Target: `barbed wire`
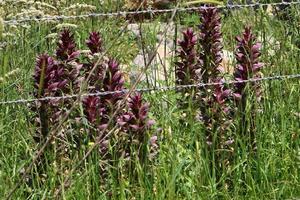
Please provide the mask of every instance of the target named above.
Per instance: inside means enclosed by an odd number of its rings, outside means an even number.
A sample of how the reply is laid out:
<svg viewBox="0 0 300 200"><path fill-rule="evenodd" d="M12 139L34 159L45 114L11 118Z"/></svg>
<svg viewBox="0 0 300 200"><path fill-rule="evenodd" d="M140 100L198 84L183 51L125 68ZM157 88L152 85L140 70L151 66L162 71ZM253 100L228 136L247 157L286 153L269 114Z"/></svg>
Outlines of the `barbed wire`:
<svg viewBox="0 0 300 200"><path fill-rule="evenodd" d="M124 17L132 15L145 14L154 14L171 13L173 12L175 8L170 8L172 9L151 9L136 11L123 11L104 13L93 13L78 15L60 15L43 17L37 18L39 17L30 17L17 19L7 20L6 20L2 23L7 24L14 24L12 25L20 24L26 22L33 21L37 22L44 21L59 20L78 19L96 17L118 17L122 16ZM267 3L263 3L241 4L230 4L218 6L215 6L215 8L222 9L226 9L228 10L238 8L251 8L269 6L295 5L300 4L300 1L291 1L293 2L289 2ZM196 6L194 7L182 7L177 9L177 13L180 12L193 12L197 11L202 8L208 8L213 6Z"/></svg>
<svg viewBox="0 0 300 200"><path fill-rule="evenodd" d="M149 88L145 88L135 89L134 92L154 92L163 91L180 90L196 88L197 88L220 85L230 85L242 83L257 82L267 81L278 80L291 79L300 78L300 74L292 74L288 75L279 75L268 77L259 78L255 78L244 80L240 80L238 81L236 80L220 82L206 83L192 84L186 85L166 86ZM80 98L92 96L103 96L123 93L123 94L127 93L130 89L125 89L123 90L111 91L107 91L92 93L87 93L80 95L75 95L77 94L72 95L60 96L52 97L48 97L29 99L23 99L4 101L0 101L0 105L21 104L27 103L31 103L35 102L56 100L56 101L75 98Z"/></svg>

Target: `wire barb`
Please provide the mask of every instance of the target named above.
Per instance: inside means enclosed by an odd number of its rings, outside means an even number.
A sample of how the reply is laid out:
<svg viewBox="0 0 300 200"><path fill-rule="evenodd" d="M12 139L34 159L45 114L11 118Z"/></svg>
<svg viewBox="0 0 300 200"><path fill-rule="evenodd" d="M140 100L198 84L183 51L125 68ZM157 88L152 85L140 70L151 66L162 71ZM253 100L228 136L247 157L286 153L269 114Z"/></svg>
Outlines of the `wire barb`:
<svg viewBox="0 0 300 200"><path fill-rule="evenodd" d="M169 9L151 9L136 11L123 11L104 13L93 13L78 15L70 15L68 16L64 15L60 15L44 17L36 18L38 17L31 17L16 19L8 20L4 21L4 24L10 24L14 25L21 24L21 23L33 21L38 22L54 20L59 20L78 19L96 17L124 17L132 15L145 14L153 14L172 13L175 9L176 8L173 8ZM269 6L292 5L299 5L300 1L291 1L293 2L289 2L267 3L261 3L243 4L239 4L216 6L216 8L221 9L225 9L230 10L236 8L256 8L265 6ZM198 6L196 7L182 7L177 9L177 13L180 12L192 12L199 11L199 9L204 8L209 8L209 6Z"/></svg>
<svg viewBox="0 0 300 200"><path fill-rule="evenodd" d="M133 91L138 92L153 92L164 91L179 90L205 87L219 85L231 85L239 83L257 82L268 81L276 80L293 79L300 78L300 74L292 74L288 75L280 75L268 77L250 79L238 81L212 82L214 83L204 83L185 85L167 86L148 88L144 88L136 89ZM127 89L123 89L125 90L111 91L92 93L87 93L79 95L78 94L62 96L53 97L49 97L30 99L22 99L5 101L1 101L0 104L1 105L21 104L38 102L43 101L58 100L71 99L76 98L80 99L84 97L93 96L104 96L114 94L127 93L130 91Z"/></svg>

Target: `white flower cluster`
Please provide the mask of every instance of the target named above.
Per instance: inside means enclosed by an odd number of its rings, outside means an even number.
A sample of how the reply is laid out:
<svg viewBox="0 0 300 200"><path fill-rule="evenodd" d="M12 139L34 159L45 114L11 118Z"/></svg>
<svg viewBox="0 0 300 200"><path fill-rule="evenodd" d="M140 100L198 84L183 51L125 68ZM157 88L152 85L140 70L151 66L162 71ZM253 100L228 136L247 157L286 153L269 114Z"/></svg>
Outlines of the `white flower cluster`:
<svg viewBox="0 0 300 200"><path fill-rule="evenodd" d="M32 18L36 19L45 18L45 20L39 21L39 23L56 24L56 29L60 30L64 28L69 28L76 29L78 25L71 23L62 23L59 19L53 18L53 16L68 15L88 14L96 10L96 7L92 5L78 3L69 5L66 0L53 0L47 1L48 3L42 1L26 0L0 0L0 42L5 42L5 39L14 38L19 36L20 30L27 29L31 29L30 22L24 22L21 26L17 26L13 24L5 24L5 20L15 20Z"/></svg>
<svg viewBox="0 0 300 200"><path fill-rule="evenodd" d="M7 73L2 77L0 77L0 84L2 84L9 80L20 72L20 69L18 68L15 69Z"/></svg>

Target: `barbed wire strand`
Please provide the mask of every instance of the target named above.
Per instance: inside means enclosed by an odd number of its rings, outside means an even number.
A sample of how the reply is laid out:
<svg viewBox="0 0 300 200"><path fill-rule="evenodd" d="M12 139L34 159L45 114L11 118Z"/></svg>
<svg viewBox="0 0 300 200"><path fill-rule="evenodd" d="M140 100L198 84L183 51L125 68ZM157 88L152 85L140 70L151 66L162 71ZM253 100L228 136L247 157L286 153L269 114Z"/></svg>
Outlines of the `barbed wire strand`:
<svg viewBox="0 0 300 200"><path fill-rule="evenodd" d="M43 17L37 18L39 17L30 17L17 19L7 20L6 20L2 23L6 24L10 24L15 25L20 24L26 22L33 21L38 22L42 21L61 20L78 19L96 17L124 17L132 15L145 14L157 14L170 13L174 12L175 8L170 8L172 9L151 9L136 11L123 11L104 13L93 13L78 15L60 15ZM242 8L251 8L269 6L295 5L299 5L300 1L291 1L293 2L289 2L267 3L262 3L242 4L238 4L215 6L214 7L218 9L225 9L229 10L237 8L237 9ZM196 6L194 7L182 7L177 9L176 13L181 12L193 12L197 11L202 8L208 8L213 6Z"/></svg>
<svg viewBox="0 0 300 200"><path fill-rule="evenodd" d="M219 85L231 85L240 83L257 82L276 80L292 79L299 78L300 78L300 74L291 74L289 75L278 75L269 77L257 78L236 81L236 80L220 82L206 83L193 84L185 85L167 86L148 88L143 88L135 89L134 92L143 92L141 93L147 92L164 91L175 90L179 90L204 87ZM103 96L123 93L124 94L129 92L129 89L123 89L125 90L109 91L100 92L92 93L87 93L79 95L73 94L75 95L71 95L52 97L48 97L29 99L22 99L6 101L2 101L1 100L0 105L21 104L37 102L44 101L51 101L56 100L56 101L75 98L81 97L98 96Z"/></svg>
<svg viewBox="0 0 300 200"><path fill-rule="evenodd" d="M269 77L257 78L236 81L236 80L220 82L206 83L193 84L185 85L167 86L148 88L143 88L135 89L134 92L143 92L141 93L148 92L162 91L175 90L179 90L204 87L219 85L229 85L241 83L256 82L268 81L273 80L278 80L291 79L300 78L300 74L291 74L289 75L278 75ZM79 95L73 94L75 95L71 95L52 97L48 97L29 99L22 99L6 101L1 101L0 104L1 105L20 104L37 102L44 101L62 100L76 98L80 97L97 96L103 96L123 93L124 94L129 92L129 89L123 89L125 90L109 91L100 92L92 93L87 93Z"/></svg>

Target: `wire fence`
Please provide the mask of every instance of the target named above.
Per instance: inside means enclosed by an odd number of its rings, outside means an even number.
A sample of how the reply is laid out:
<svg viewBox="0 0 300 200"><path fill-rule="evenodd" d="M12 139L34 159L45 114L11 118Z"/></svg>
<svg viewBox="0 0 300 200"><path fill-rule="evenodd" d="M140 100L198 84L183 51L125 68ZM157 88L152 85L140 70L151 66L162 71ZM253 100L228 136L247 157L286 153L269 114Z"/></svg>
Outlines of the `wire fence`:
<svg viewBox="0 0 300 200"><path fill-rule="evenodd" d="M219 82L205 83L193 84L187 85L165 86L161 87L145 88L135 89L134 92L150 92L169 91L176 90L178 91L186 89L199 88L221 85L230 85L243 83L256 82L269 81L276 80L295 79L300 78L300 74L291 74L289 75L280 75L268 77L259 78L255 78L244 80L236 80ZM94 93L87 93L80 95L76 94L72 95L60 96L52 97L48 97L29 99L21 99L5 101L0 101L0 105L2 105L21 104L39 102L42 101L48 101L55 100L57 101L61 100L78 98L82 98L90 96L103 96L115 94L125 94L129 92L128 88L123 90L111 91L98 92Z"/></svg>
<svg viewBox="0 0 300 200"><path fill-rule="evenodd" d="M135 11L123 11L104 13L93 13L78 15L61 15L42 17L29 17L17 19L7 20L4 21L4 24L11 24L15 25L24 23L25 22L29 22L31 21L38 22L56 20L69 20L89 18L96 17L125 17L133 15L146 14L157 14L170 13L174 12L175 8L170 8L172 9L151 9ZM238 4L230 4L218 6L215 6L215 8L229 10L233 9L250 8L257 8L269 6L300 5L300 1L294 1L290 2L267 3ZM192 12L199 11L199 9L204 8L208 8L211 6L197 6L193 7L184 7L178 8L176 9L176 13L183 12Z"/></svg>
<svg viewBox="0 0 300 200"><path fill-rule="evenodd" d="M81 15L65 16L64 15L44 17L39 18L33 17L17 19L9 20L4 21L5 24L19 24L25 22L33 21L37 22L51 20L78 19L94 17L112 17L125 16L139 14L147 14L168 13L172 13L176 9L176 13L181 12L193 12L198 11L202 8L208 8L212 6L199 6L197 7L183 7L179 8L163 9L159 9L151 10L153 9L144 10L128 11L124 11L105 13L93 13ZM239 81L229 81L213 83L201 83L197 84L187 85L165 86L161 87L145 88L135 89L135 92L149 92L156 91L179 90L187 89L191 88L204 87L216 85L228 85L240 83L254 82L258 82L270 80L278 80L300 78L300 74L293 74L289 75L281 75L269 77L252 79ZM91 96L102 96L121 93L126 93L130 90L126 89L125 90L115 91L106 91L94 93L87 93L79 95L78 94L62 96L51 97L47 97L31 99L20 99L4 101L0 101L0 105L22 104L27 103L32 103L42 101L60 100L69 99L81 98ZM300 5L300 1L294 1L290 2L266 3L239 4L229 4L222 6L215 6L215 8L222 9L248 8L255 8L267 6L299 5Z"/></svg>

